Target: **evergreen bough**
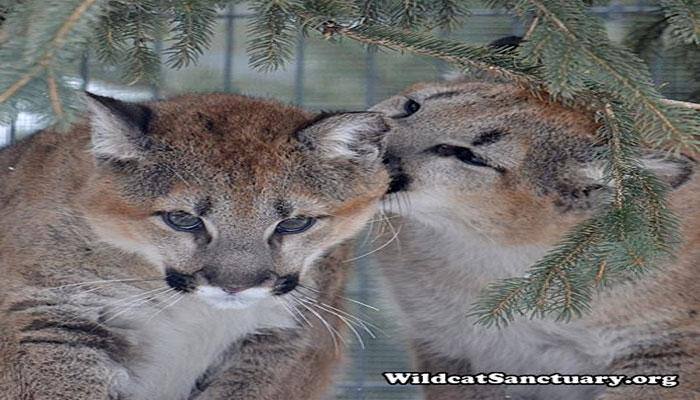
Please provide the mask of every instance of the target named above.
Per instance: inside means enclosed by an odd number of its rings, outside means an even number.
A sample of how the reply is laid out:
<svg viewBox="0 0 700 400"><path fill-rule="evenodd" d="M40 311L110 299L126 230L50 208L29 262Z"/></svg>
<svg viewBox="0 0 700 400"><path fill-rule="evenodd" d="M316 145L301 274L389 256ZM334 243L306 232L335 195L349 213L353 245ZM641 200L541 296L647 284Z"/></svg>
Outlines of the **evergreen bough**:
<svg viewBox="0 0 700 400"><path fill-rule="evenodd" d="M676 152L698 153L700 119L697 104L664 99L652 83L646 64L634 52L609 40L601 21L588 11L593 1L525 0L493 0L488 6L504 8L521 19L528 27L524 43L517 51L472 46L442 38L433 33L457 27L463 22L472 2L455 0L272 0L247 2L253 14L248 30L251 40L248 50L252 67L265 71L281 67L292 57L295 34L316 32L326 38L345 37L368 45L429 56L446 61L465 73L486 76L520 85L538 97L589 110L600 122L599 138L608 146L599 156L606 164L605 176L615 191L607 205L564 237L560 244L533 266L525 277L515 277L491 284L470 312L482 325L503 324L521 315L548 316L566 320L585 312L595 291L612 283L636 278L672 255L680 240L675 218L666 206L664 186L638 163L641 144ZM192 64L209 45L218 9L233 2L205 0L1 0L0 7L0 123L6 123L19 111L38 112L65 126L76 116L81 104L69 78L77 60L90 48L104 64L126 65L124 82L156 80L162 65L155 43L163 43L164 64L175 69ZM644 47L643 41L654 41L665 33L674 44L697 52L700 41L700 7L696 0L660 0L656 3L658 19L632 44L639 53Z"/></svg>

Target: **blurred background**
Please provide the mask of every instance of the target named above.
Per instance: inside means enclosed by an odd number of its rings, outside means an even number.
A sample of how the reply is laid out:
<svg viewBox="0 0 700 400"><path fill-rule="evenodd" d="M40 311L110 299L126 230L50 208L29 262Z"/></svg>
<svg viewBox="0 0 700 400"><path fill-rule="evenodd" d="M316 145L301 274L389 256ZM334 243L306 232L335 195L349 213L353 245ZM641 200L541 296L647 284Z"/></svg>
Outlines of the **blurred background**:
<svg viewBox="0 0 700 400"><path fill-rule="evenodd" d="M157 84L140 84L125 85L119 81L120 66L102 66L88 53L76 64L74 74L69 77L77 89L85 89L100 94L133 101L161 98L184 92L230 92L275 99L313 110L362 110L416 82L439 79L451 70L447 65L434 59L367 48L349 40L327 40L297 35L294 60L283 70L270 73L260 73L250 69L245 51L247 44L247 21L251 15L244 4L221 10L211 48L201 56L197 65L179 70L163 69ZM349 302L350 311L377 326L373 328L376 338L362 332L364 348L350 331L344 337L350 349L345 366L340 370L334 394L340 399L420 399L420 391L418 387L388 386L381 375L385 371L410 371L410 360L398 329L392 322L390 307L381 297L368 257L358 259L354 279L347 296L375 307L378 311ZM665 96L676 100L700 101L700 53L696 47L668 47L664 38L665 22L654 6L646 1L598 1L591 11L604 20L611 39L629 46L647 61L654 79ZM471 44L482 45L504 36L524 34L524 28L516 19L499 10L487 9L475 2L471 15L460 29L438 34ZM20 139L42 128L45 122L36 115L19 112L9 125L0 125L0 147ZM360 252L370 252L383 243L369 243Z"/></svg>

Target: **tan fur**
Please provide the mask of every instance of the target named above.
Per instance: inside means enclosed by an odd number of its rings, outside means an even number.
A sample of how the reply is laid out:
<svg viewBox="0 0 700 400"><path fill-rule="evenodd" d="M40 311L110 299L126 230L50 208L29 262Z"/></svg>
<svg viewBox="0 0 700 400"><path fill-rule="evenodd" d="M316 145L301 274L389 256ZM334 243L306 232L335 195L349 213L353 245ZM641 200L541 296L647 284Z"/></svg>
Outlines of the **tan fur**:
<svg viewBox="0 0 700 400"><path fill-rule="evenodd" d="M0 225L0 273L0 400L77 400L112 399L129 400L318 399L324 394L342 353L317 317L297 303L301 297L343 310L341 296L346 278L351 239L373 215L389 179L381 163L386 126L381 115L369 113L340 114L315 119L304 111L273 102L232 95L191 95L140 105L130 105L103 98L89 99L86 118L65 133L47 130L0 151ZM161 213L181 210L200 217L206 228L195 233L177 231L166 224ZM306 232L284 236L274 233L278 221L298 215L319 218ZM274 294L283 278L297 275L301 284L288 293ZM342 332L343 321L317 309L332 329ZM174 275L190 280L189 287L167 283Z"/></svg>
<svg viewBox="0 0 700 400"><path fill-rule="evenodd" d="M420 84L372 108L393 118L387 154L399 160L404 179L411 179L404 190L388 197L384 207L401 215L394 223L402 228L394 244L379 253L379 264L389 294L396 303L409 340L413 343L417 368L434 372L445 371L460 374L500 371L513 374L570 374L679 375L679 385L671 389L657 386L584 387L548 386L463 386L425 387L428 399L503 399L551 400L700 399L700 282L696 271L700 256L700 183L694 161L687 157L661 159L648 150L641 161L672 187L669 203L680 218L685 241L676 259L660 266L659 272L641 280L620 285L595 297L591 312L567 324L549 320L520 318L501 330L474 325L474 319L464 316L485 286L502 278L522 276L528 268L554 246L568 230L593 214L611 190L595 176L602 166L594 158L597 125L592 115L538 100L513 85L469 82ZM480 165L438 155L434 149L441 144L468 148L488 164ZM406 115L404 107L409 98L422 105L415 114Z"/></svg>

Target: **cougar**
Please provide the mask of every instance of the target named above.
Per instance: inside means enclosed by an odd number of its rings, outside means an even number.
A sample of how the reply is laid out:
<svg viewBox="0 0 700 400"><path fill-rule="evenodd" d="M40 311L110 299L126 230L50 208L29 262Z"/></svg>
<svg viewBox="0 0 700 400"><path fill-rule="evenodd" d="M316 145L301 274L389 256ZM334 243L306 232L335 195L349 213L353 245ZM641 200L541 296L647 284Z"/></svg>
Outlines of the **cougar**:
<svg viewBox="0 0 700 400"><path fill-rule="evenodd" d="M396 214L396 240L376 254L388 295L396 306L415 359L415 369L421 372L445 372L461 375L495 372L517 375L562 374L678 375L678 385L673 388L672 377L645 386L621 385L615 388L592 385L444 385L424 387L428 400L480 399L561 400L700 399L700 281L697 269L700 258L700 220L699 188L694 159L684 156L666 158L646 150L641 162L669 186L671 207L680 217L685 240L675 260L662 265L658 274L605 291L593 301L591 312L568 323L522 317L501 328L478 325L468 311L486 285L504 278L524 276L528 268L553 248L567 231L594 213L612 189L603 180L602 163L596 160L596 122L591 114L538 100L516 86L503 83L453 81L417 85L371 108L391 118L386 161L395 172L384 207Z"/></svg>
<svg viewBox="0 0 700 400"><path fill-rule="evenodd" d="M390 179L382 164L386 123L378 113L347 113L315 117L306 112L273 102L233 95L185 95L169 100L135 104L89 94L86 117L65 133L45 130L0 151L0 225L0 271L3 283L0 292L0 398L9 400L156 399L316 399L323 393L339 354L328 332L339 333L345 316L341 299L353 237L373 215Z"/></svg>

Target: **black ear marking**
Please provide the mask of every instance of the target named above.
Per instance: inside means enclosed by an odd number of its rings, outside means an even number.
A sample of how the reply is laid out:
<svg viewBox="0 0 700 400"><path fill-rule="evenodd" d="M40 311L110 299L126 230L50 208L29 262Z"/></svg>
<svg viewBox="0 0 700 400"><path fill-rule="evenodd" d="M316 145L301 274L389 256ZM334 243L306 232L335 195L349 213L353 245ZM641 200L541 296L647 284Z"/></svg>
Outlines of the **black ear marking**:
<svg viewBox="0 0 700 400"><path fill-rule="evenodd" d="M144 133L148 131L149 124L151 120L153 112L150 108L142 104L125 102L111 98L97 95L89 92L84 93L90 98L101 105L107 110L126 123Z"/></svg>

